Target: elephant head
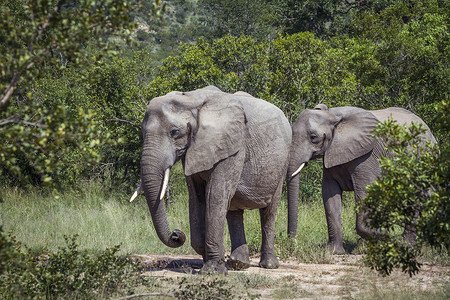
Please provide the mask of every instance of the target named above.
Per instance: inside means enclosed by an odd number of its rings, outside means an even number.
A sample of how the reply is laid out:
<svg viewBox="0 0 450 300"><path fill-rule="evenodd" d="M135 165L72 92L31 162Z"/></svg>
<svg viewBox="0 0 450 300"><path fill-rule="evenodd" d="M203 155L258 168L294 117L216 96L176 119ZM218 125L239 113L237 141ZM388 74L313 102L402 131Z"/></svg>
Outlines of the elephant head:
<svg viewBox="0 0 450 300"><path fill-rule="evenodd" d="M185 175L188 176L210 169L218 162L238 152L243 146L245 122L245 115L241 103L213 86L185 93L179 92L172 92L164 96L152 99L148 106L142 123L143 143L143 148L141 160L141 183L151 214L154 226L160 240L169 247L180 247L185 241L184 233L178 230L170 231L166 216L164 204L162 200L167 186L170 169L178 160L182 160Z"/></svg>
<svg viewBox="0 0 450 300"><path fill-rule="evenodd" d="M344 164L370 152L376 143L376 139L372 136L372 132L379 120L371 112L355 107L342 107L329 109L324 104L319 104L313 109L304 110L293 125L293 137L291 147L287 179L288 183L288 234L292 236L296 235L298 211L299 172L310 160L323 157L325 169Z"/></svg>

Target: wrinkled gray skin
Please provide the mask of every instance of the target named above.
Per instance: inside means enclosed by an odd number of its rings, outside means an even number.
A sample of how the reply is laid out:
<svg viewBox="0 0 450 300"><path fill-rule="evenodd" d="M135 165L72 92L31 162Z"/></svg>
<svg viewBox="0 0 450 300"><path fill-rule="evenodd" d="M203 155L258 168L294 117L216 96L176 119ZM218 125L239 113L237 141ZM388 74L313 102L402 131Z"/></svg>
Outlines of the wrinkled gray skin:
<svg viewBox="0 0 450 300"><path fill-rule="evenodd" d="M346 253L343 247L341 223L341 203L342 191L354 191L355 200L358 205L366 193L365 186L372 184L381 173L379 158L389 154L384 148L383 142L373 137L372 132L378 122L386 121L389 117L395 120L400 124L422 123L428 131L422 138L435 143L436 141L426 125L419 117L408 111L400 108L391 108L380 110L369 111L354 107L338 107L328 109L324 104L320 104L312 110L308 109L302 112L293 126L293 135L287 179L288 183L288 232L289 236L295 236L297 228L299 180L299 175L291 177L301 164L323 156L323 170L322 195L325 208L329 239L328 246L330 250L336 254ZM359 212L356 219L356 231L361 237L366 238L374 233L366 224L366 216ZM406 239L412 242L415 238L415 233L410 229L406 227L405 232Z"/></svg>
<svg viewBox="0 0 450 300"><path fill-rule="evenodd" d="M249 254L244 232L243 217L243 209L259 209L261 218L262 238L260 266L266 268L276 268L280 265L274 253L274 224L276 210L280 199L283 181L286 173L292 132L289 124L282 111L271 104L243 92L232 94L225 93L212 86L184 93L175 92L150 100L142 125L144 141L141 162L141 177L145 195L156 231L161 241L169 247L179 247L185 242L185 234L178 230L170 231L166 216L164 204L160 198L161 188L165 170L181 159L189 192L189 212L191 239L191 245L197 253L203 256L204 264L201 273L226 273L223 240L225 220L227 220L232 244L231 255L227 263L229 268L240 269L249 267Z"/></svg>

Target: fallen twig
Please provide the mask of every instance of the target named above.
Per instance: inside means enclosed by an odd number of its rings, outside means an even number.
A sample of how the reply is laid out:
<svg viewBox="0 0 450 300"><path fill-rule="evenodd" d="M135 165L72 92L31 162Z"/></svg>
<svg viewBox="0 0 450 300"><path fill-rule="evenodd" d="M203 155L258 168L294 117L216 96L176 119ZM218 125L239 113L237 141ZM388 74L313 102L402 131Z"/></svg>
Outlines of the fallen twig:
<svg viewBox="0 0 450 300"><path fill-rule="evenodd" d="M159 296L170 297L175 298L175 296L171 294L161 293L155 292L151 292L153 293L145 293L135 294L119 298L118 298L114 300L120 300L136 298L140 297L155 296Z"/></svg>

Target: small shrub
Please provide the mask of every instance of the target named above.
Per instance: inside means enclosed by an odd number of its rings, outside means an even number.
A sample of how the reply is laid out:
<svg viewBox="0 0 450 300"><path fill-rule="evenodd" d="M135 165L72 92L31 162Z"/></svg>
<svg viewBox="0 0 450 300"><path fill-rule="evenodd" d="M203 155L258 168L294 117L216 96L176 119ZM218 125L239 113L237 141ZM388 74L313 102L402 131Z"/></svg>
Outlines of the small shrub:
<svg viewBox="0 0 450 300"><path fill-rule="evenodd" d="M133 293L133 287L144 283L145 279L140 276L136 265L127 258L115 256L121 246L110 247L97 256L80 252L76 243L77 235L65 238L67 246L49 254L33 255L30 250L23 252L22 245L11 236L9 238L0 230L0 298L42 298L53 299L70 297L71 298L96 298L123 293Z"/></svg>
<svg viewBox="0 0 450 300"><path fill-rule="evenodd" d="M227 286L227 282L224 278L216 277L213 278L209 277L204 277L199 281L190 282L186 277L181 280L179 290L175 294L176 299L206 299L210 300L219 299L233 299L233 293L229 290L233 287Z"/></svg>
<svg viewBox="0 0 450 300"><path fill-rule="evenodd" d="M386 141L386 147L392 151L393 157L384 157L380 159L382 174L380 178L367 188L368 194L364 200L364 206L370 216L369 225L373 228L381 229L382 233L369 240L367 248L367 261L370 266L384 275L389 275L396 266L411 276L419 271L420 265L417 258L424 243L434 248L448 250L450 246L450 225L448 217L450 213L450 206L448 189L449 175L449 149L448 144L441 145L440 150L436 146L424 145L420 138L426 129L413 123L408 129L391 120L379 125L376 130L376 135ZM448 116L450 106L446 101L437 107L438 120L437 125L448 131L449 127ZM417 239L416 243L404 240L400 233L407 226L417 233Z"/></svg>

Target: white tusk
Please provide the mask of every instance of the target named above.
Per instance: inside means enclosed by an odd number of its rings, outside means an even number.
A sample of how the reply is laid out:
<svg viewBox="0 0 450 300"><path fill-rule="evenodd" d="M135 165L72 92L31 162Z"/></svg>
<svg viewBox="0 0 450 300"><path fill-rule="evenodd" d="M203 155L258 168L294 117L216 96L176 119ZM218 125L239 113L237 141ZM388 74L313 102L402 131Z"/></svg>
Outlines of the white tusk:
<svg viewBox="0 0 450 300"><path fill-rule="evenodd" d="M132 196L130 200L131 203L137 196L138 196L142 189L142 182L141 182L136 190Z"/></svg>
<svg viewBox="0 0 450 300"><path fill-rule="evenodd" d="M164 198L167 188L169 179L170 169L171 168L167 168L164 175L164 179L162 188L160 196L160 200L162 200Z"/></svg>
<svg viewBox="0 0 450 300"><path fill-rule="evenodd" d="M302 169L305 165L305 163L302 163L298 169L293 173L292 173L291 177L293 177L297 175Z"/></svg>

